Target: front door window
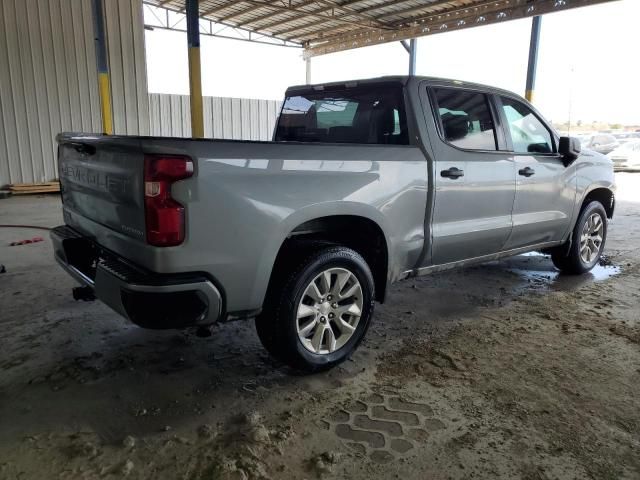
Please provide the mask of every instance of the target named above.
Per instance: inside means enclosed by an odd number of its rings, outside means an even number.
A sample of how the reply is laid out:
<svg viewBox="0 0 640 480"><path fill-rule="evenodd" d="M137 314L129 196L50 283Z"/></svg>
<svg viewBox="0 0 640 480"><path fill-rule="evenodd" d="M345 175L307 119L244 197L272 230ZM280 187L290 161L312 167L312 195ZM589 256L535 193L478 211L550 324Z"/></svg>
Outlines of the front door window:
<svg viewBox="0 0 640 480"><path fill-rule="evenodd" d="M538 117L534 114L532 110L524 104L516 100L506 97L501 97L503 110L507 119L508 127L513 146L513 151L517 153L541 153L545 154L553 153L553 145L551 133Z"/></svg>

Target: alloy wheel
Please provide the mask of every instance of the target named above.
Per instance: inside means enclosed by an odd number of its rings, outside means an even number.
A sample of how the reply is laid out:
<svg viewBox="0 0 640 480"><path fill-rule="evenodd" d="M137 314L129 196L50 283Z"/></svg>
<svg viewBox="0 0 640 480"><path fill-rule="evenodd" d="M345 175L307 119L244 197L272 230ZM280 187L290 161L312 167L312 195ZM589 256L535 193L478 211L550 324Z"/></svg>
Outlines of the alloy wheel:
<svg viewBox="0 0 640 480"><path fill-rule="evenodd" d="M580 256L582 261L586 264L590 264L596 260L602 246L604 227L604 223L601 215L597 213L594 213L589 216L583 227L580 239Z"/></svg>
<svg viewBox="0 0 640 480"><path fill-rule="evenodd" d="M343 268L330 268L317 275L306 288L298 305L296 319L298 337L305 348L315 354L329 354L343 347L353 335L361 318L363 305L363 297L362 288L356 276L348 270Z"/></svg>

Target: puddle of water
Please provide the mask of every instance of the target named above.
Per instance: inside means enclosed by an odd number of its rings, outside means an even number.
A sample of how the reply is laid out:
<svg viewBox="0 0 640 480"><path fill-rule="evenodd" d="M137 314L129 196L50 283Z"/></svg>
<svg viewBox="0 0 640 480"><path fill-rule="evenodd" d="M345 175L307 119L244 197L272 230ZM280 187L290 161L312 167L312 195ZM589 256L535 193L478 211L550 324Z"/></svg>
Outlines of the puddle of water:
<svg viewBox="0 0 640 480"><path fill-rule="evenodd" d="M593 276L595 281L599 281L607 279L620 273L621 269L619 266L613 265L596 265L589 273Z"/></svg>
<svg viewBox="0 0 640 480"><path fill-rule="evenodd" d="M619 266L612 264L605 256L590 272L580 275L568 275L560 273L553 265L550 256L536 252L532 252L513 257L504 261L508 269L514 273L522 276L527 282L527 286L534 287L548 287L561 290L573 289L594 281L602 281L618 274L621 270Z"/></svg>

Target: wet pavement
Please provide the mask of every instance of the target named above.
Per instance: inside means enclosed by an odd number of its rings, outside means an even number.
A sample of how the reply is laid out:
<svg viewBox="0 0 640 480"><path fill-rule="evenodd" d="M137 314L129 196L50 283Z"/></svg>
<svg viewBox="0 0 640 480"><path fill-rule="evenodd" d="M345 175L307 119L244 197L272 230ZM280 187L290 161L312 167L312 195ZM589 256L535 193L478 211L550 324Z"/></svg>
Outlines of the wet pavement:
<svg viewBox="0 0 640 480"><path fill-rule="evenodd" d="M303 377L272 360L260 346L251 321L217 325L211 338L199 338L189 332L143 330L127 323L100 303L73 302L70 292L75 283L53 262L50 241L10 248L7 244L42 232L0 228L0 261L7 269L0 279L0 478L183 478L191 480L223 478L526 478L640 478L640 391L640 315L640 197L635 197L640 176L619 175L618 208L609 233L606 261L584 276L559 275L547 255L531 254L408 280L392 286L388 303L378 306L366 340L350 361L330 372ZM53 226L61 223L58 200L50 196L0 200L0 222Z"/></svg>

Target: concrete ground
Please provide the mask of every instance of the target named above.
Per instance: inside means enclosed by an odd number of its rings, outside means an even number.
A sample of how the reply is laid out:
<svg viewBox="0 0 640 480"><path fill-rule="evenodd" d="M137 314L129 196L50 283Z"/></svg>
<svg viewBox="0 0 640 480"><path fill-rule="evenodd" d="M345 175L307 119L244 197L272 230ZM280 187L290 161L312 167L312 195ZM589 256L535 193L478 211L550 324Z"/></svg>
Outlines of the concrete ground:
<svg viewBox="0 0 640 480"><path fill-rule="evenodd" d="M618 174L619 190L616 217L610 225L606 264L579 278L559 275L545 256L527 255L462 270L409 280L393 286L388 303L377 308L371 331L353 359L331 372L301 377L272 361L260 346L250 321L217 326L212 338L198 338L186 332L143 330L127 323L100 303L77 303L71 297L72 280L54 263L46 231L0 228L0 261L8 270L0 276L0 479L53 479L142 478L173 479L341 478L466 479L476 478L569 479L640 479L640 174ZM62 223L58 197L48 196L0 199L0 224L58 225ZM9 242L44 235L44 242L10 247Z"/></svg>

